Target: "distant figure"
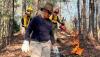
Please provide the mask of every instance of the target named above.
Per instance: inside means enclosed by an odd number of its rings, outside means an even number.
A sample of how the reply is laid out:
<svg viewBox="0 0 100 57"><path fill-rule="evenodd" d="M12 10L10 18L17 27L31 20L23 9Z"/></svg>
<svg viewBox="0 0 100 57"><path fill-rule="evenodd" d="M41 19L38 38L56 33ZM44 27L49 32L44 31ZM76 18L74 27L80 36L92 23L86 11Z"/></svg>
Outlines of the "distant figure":
<svg viewBox="0 0 100 57"><path fill-rule="evenodd" d="M77 26L78 20L75 18L73 21L75 28L76 30L77 28Z"/></svg>
<svg viewBox="0 0 100 57"><path fill-rule="evenodd" d="M25 52L29 51L29 45L31 47L30 51L32 51L31 56L32 57L50 57L51 50L51 46L54 45L55 42L52 31L52 23L49 18L53 10L53 5L50 3L46 3L44 7L42 8L41 9L41 15L38 16L38 15L32 18L31 22L30 22L25 34L25 39L22 46L22 51ZM29 43L30 41L30 45Z"/></svg>
<svg viewBox="0 0 100 57"><path fill-rule="evenodd" d="M31 19L32 10L33 10L31 6L29 7L28 7L23 17L22 18L21 22L22 24L22 29L21 27L22 31L21 29L22 35L24 35L27 28L32 18Z"/></svg>

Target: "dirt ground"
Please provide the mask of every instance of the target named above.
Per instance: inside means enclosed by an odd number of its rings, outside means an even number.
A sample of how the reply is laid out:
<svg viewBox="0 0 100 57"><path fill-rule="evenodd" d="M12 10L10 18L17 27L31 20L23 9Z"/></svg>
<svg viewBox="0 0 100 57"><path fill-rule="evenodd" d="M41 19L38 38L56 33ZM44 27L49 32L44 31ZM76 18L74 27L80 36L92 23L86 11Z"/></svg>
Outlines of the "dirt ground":
<svg viewBox="0 0 100 57"><path fill-rule="evenodd" d="M21 51L22 41L23 43L22 36L15 37L15 40L9 45L1 51L0 56L1 57L28 57L30 56L26 53L24 53Z"/></svg>
<svg viewBox="0 0 100 57"><path fill-rule="evenodd" d="M15 38L12 43L5 48L1 50L0 55L0 57L30 57L28 53L23 53L21 50L21 48L23 40L22 36L19 36L15 37ZM100 45L96 46L89 45L85 45L89 47L85 49L84 50L84 51L82 55L83 56L79 56L73 55L75 56L69 55L65 56L68 57L100 57Z"/></svg>

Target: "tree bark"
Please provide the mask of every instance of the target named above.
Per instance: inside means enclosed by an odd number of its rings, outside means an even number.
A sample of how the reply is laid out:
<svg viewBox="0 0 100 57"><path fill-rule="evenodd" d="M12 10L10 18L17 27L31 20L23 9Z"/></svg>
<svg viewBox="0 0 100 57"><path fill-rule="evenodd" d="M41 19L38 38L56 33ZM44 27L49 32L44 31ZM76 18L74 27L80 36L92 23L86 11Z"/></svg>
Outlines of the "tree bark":
<svg viewBox="0 0 100 57"><path fill-rule="evenodd" d="M90 10L89 22L89 32L92 31L94 36L94 16L95 10L94 12L95 9L94 4L94 0L90 0L90 4L89 7L90 5L89 10L90 8L89 12Z"/></svg>

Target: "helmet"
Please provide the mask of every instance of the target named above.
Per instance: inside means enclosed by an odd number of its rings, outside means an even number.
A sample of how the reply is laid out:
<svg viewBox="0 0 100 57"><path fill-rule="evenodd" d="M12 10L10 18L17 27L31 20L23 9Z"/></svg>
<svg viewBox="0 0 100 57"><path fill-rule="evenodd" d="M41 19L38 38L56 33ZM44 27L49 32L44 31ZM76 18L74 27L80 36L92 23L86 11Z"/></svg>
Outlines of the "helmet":
<svg viewBox="0 0 100 57"><path fill-rule="evenodd" d="M31 11L29 12L33 11L33 9L31 5L27 8L27 11Z"/></svg>

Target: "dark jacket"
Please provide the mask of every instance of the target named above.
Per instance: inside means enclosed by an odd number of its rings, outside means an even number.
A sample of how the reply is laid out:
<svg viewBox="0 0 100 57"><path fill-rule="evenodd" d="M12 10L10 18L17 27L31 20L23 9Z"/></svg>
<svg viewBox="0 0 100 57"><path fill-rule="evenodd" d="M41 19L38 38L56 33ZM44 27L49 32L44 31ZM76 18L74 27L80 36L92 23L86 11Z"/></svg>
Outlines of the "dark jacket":
<svg viewBox="0 0 100 57"><path fill-rule="evenodd" d="M40 16L37 16L33 18L32 19L26 31L25 38L27 40L29 40L31 38L32 40L36 40L40 42L45 41L51 40L52 43L56 42L54 41L54 37L52 31L52 22L48 19L44 19ZM31 34L31 37L30 36Z"/></svg>

